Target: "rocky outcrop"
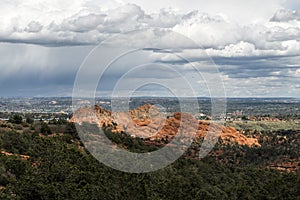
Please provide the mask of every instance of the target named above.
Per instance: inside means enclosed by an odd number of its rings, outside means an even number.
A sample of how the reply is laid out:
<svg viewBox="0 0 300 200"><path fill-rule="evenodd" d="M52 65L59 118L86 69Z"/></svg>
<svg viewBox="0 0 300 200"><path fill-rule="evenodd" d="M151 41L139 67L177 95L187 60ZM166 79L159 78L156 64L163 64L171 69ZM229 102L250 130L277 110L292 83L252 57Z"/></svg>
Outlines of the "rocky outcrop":
<svg viewBox="0 0 300 200"><path fill-rule="evenodd" d="M31 157L27 155L15 154L4 151L1 151L1 154L7 156L18 156L23 160L27 160Z"/></svg>
<svg viewBox="0 0 300 200"><path fill-rule="evenodd" d="M128 112L118 112L112 113L98 106L91 108L86 107L78 109L74 114L70 121L80 124L84 122L97 124L99 127L106 126L113 126L113 132L119 132L124 131L128 133L133 137L150 138L150 140L168 140L173 138L179 133L190 138L195 138L205 137L209 132L216 136L220 136L224 143L236 143L240 145L255 146L260 146L256 138L249 138L242 134L232 127L227 127L208 121L198 121L191 115L187 113L176 113L171 117L166 117L161 113L157 107L147 103L146 105L139 107Z"/></svg>
<svg viewBox="0 0 300 200"><path fill-rule="evenodd" d="M262 146L258 143L258 139L254 138L250 138L245 136L245 135L239 133L235 128L231 127L223 127L221 137L224 143L236 143L240 145L255 146L261 147L259 146Z"/></svg>

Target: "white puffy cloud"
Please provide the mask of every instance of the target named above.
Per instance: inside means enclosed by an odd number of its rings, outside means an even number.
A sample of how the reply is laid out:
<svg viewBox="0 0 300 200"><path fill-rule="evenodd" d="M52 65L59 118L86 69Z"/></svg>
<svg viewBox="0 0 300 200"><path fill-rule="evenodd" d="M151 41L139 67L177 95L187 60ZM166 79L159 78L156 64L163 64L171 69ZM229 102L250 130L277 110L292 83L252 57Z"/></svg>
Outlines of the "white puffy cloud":
<svg viewBox="0 0 300 200"><path fill-rule="evenodd" d="M220 16L216 15L217 16L212 16L205 13L202 13L198 11L193 12L189 13L183 17L180 23L175 26L173 30L189 37L194 40L200 45L204 47L214 46L215 47L223 46L227 44L234 43L241 39L241 27L235 23L231 23L226 21Z"/></svg>
<svg viewBox="0 0 300 200"><path fill-rule="evenodd" d="M49 46L80 45L84 45L97 44L112 35L145 28L154 27L170 29L191 38L204 48L211 48L217 52L223 52L222 55L230 54L237 55L238 48L242 48L245 54L247 53L246 49L252 45L252 54L256 55L260 53L266 54L264 49L267 49L269 53L279 51L285 48L282 44L283 41L298 41L300 31L298 23L286 25L282 25L281 21L285 21L293 17L298 16L298 12L294 12L287 10L279 10L274 16L271 25L268 21L250 20L247 22L240 20L242 13L247 13L255 8L257 12L256 20L264 17L267 19L264 13L260 12L262 8L254 7L262 3L256 0L251 3L240 3L234 0L228 0L226 3L198 2L194 4L183 3L179 1L175 1L171 4L173 8L165 8L161 9L163 5L146 1L129 1L140 5L132 4L128 4L123 1L105 1L101 0L93 1L89 0L73 1L67 0L63 2L56 0L50 2L46 0L34 1L30 0L14 2L5 1L0 3L0 9L3 14L3 22L0 26L0 41L6 42L39 44ZM280 7L280 1L274 1L267 6L261 6L270 14ZM212 9L213 5L219 9ZM234 6L235 10L228 10ZM233 14L238 18L234 19ZM246 11L244 6L248 6ZM204 9L208 12L200 11ZM240 47L247 44L248 46Z"/></svg>
<svg viewBox="0 0 300 200"><path fill-rule="evenodd" d="M264 6L264 12L260 12L255 6L261 3L255 0L250 3L239 3L241 1L229 0L225 3L215 2L198 1L192 4L175 1L170 4L174 8L166 8L165 2L156 3L152 1L123 1L110 1L96 0L98 1L84 0L76 1L66 0L62 2L58 0L49 1L45 0L26 0L24 1L13 2L5 1L0 3L0 7L2 22L0 25L0 40L10 42L20 42L47 45L63 45L94 44L98 43L112 34L125 32L149 27L170 28L196 40L201 46L222 46L240 41L252 34L253 30L245 32L245 25L236 23L241 22L242 14L247 13L247 17L251 10L255 9L257 14L256 19L263 17L268 9L268 13L279 7L279 1L274 1L268 7ZM149 9L152 5L157 9ZM219 9L212 9L217 6ZM244 7L248 7L247 12ZM202 10L208 11L206 14Z"/></svg>
<svg viewBox="0 0 300 200"><path fill-rule="evenodd" d="M226 48L215 50L217 49L207 49L207 53L212 56L229 57L259 57L257 58L264 56L286 56L299 55L300 47L300 42L299 42L295 40L289 40L287 41L283 41L278 49L258 49L254 44L242 41L237 43L238 44L231 44L224 47Z"/></svg>
<svg viewBox="0 0 300 200"><path fill-rule="evenodd" d="M294 12L287 10L279 10L274 16L272 22L267 22L244 23L233 20L227 12L212 14L205 13L199 10L193 10L192 5L188 10L187 8L180 12L173 8L156 10L152 12L143 10L143 8L137 5L114 1L107 1L108 3L101 1L89 1L85 0L73 2L68 0L61 3L58 1L49 2L45 0L35 2L27 0L16 4L7 2L1 3L2 5L4 23L0 27L0 42L29 43L49 46L82 45L97 44L112 35L140 29L155 27L169 29L182 34L194 40L200 47L207 48L210 53L215 56L238 56L246 56L285 55L289 53L294 53L299 49L297 47L300 34L299 24L295 22L291 23L285 22L298 15L298 12ZM273 2L274 9L280 6ZM16 8L18 12L8 12ZM177 2L172 5L179 5L181 2ZM180 45L178 41L172 45ZM244 5L236 4L237 8ZM256 5L257 1L252 4ZM195 8L201 4L197 4Z"/></svg>
<svg viewBox="0 0 300 200"><path fill-rule="evenodd" d="M180 0L165 0L161 1L145 0L122 0L127 3L131 3L139 5L144 10L148 13L158 12L161 8L171 8L175 9L177 13L187 13L196 10L207 13L210 15L220 14L226 16L229 20L237 22L248 23L259 21L265 21L270 19L276 10L282 8L283 0L264 0L264 3L260 0L243 1L239 0L222 0L224 1L216 0L190 0L186 1Z"/></svg>
<svg viewBox="0 0 300 200"><path fill-rule="evenodd" d="M88 51L80 49L91 48L87 45L95 45L115 35L137 30L158 27L160 31L146 31L141 34L137 32L131 33L131 37L119 37L115 44L138 47L146 41L150 42L149 47L176 49L175 53L187 59L196 67L210 74L210 67L207 63L207 55L211 56L217 65L230 93L236 95L243 93L244 96L261 93L268 90L272 94L278 94L284 90L279 85L292 85L293 91L299 91L299 76L300 60L299 56L300 48L300 12L290 7L286 9L282 0L266 0L262 4L261 0L244 1L236 0L215 0L207 1L201 0L190 2L179 0L152 1L148 0L80 0L76 1L66 0L18 0L14 1L0 1L0 8L1 15L0 32L0 51L3 58L0 62L1 69L0 80L7 80L19 73L29 77L30 72L38 71L37 76L52 79L42 73L46 68L55 78L55 70L66 76L68 70L63 71L61 65L70 67L74 73ZM177 56L153 49L148 58L151 62L170 64L177 69L181 68L188 73L190 69L188 64L184 62ZM125 65L129 68L137 58L130 58ZM174 31L183 35L181 37L169 31ZM185 37L192 39L197 45L189 41ZM120 76L114 72L111 76ZM72 59L74 54L77 59Z"/></svg>

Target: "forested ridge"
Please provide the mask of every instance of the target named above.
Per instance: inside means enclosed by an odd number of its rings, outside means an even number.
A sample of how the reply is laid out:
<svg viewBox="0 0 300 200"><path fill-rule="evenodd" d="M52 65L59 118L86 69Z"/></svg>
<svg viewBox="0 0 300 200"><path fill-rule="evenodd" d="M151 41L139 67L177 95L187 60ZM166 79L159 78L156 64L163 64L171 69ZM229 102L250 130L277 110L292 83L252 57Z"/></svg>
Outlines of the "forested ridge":
<svg viewBox="0 0 300 200"><path fill-rule="evenodd" d="M282 163L284 159L295 160L299 159L299 132L295 131L277 132L264 132L260 140L262 147L252 148L235 144L225 145L219 142L209 156L201 160L197 156L197 150L202 141L194 141L188 152L174 163L163 169L154 172L143 174L132 174L118 171L110 168L99 162L85 149L76 132L74 124L66 122L39 123L11 121L13 122L0 122L0 137L1 146L0 163L0 199L300 199L300 184L299 169L293 172L281 171L270 167L271 164ZM111 133L108 128L103 128L109 138L120 146L134 152L141 152L157 150L160 146L146 144L144 140L137 138L132 138L126 133ZM255 134L250 131L244 134Z"/></svg>

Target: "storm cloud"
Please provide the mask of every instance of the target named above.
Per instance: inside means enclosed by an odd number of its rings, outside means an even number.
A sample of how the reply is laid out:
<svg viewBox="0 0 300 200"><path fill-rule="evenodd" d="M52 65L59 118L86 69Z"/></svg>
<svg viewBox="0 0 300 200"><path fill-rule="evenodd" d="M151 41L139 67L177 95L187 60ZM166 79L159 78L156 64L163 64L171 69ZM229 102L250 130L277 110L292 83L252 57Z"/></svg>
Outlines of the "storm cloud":
<svg viewBox="0 0 300 200"><path fill-rule="evenodd" d="M149 63L166 64L185 73L188 77L192 77L187 61L191 63L205 74L210 72L209 67L204 64L208 55L218 67L220 75L223 79L228 96L292 96L299 97L300 33L300 17L299 4L293 1L268 0L262 5L260 0L247 1L229 0L222 2L214 0L209 2L201 0L192 3L176 0L172 1L156 2L145 0L119 1L87 0L73 1L69 0L61 1L57 0L49 1L45 0L35 1L0 1L1 20L0 25L0 50L1 56L0 65L1 71L0 80L1 95L71 95L73 83L80 65L96 45L114 36L125 34L132 31L158 28L163 31L154 34L150 32L141 38L137 35L126 41L119 41L121 45L139 46L139 42L146 43L155 41L159 37L162 42L158 46L163 49L178 49L175 53L186 59L186 62L167 52L149 49L150 55L138 57ZM133 66L137 57L129 57L122 63L118 63L116 70L112 70L105 79L102 90L112 90L112 83L117 81L123 74ZM158 80L162 78L158 68L153 69L140 74L141 79L152 73L157 75ZM192 40L196 43L189 43L172 36L169 31L173 31Z"/></svg>

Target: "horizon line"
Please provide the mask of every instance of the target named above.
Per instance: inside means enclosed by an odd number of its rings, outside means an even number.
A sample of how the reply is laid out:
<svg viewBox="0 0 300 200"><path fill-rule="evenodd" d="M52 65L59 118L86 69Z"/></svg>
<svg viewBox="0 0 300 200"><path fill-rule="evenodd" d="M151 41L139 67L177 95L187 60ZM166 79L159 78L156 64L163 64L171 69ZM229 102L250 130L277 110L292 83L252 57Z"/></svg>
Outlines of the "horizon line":
<svg viewBox="0 0 300 200"><path fill-rule="evenodd" d="M246 96L238 97L234 96L218 97L199 96L181 96L177 97L171 96L166 96L160 95L162 96L120 96L116 97L106 96L98 96L94 97L97 99L98 98L202 98L211 99L215 98L220 99L300 99L300 97L284 96L268 96L264 97L262 96ZM71 96L0 96L0 98L74 98ZM75 97L78 98L88 98L90 97L86 97L82 96L83 97Z"/></svg>

